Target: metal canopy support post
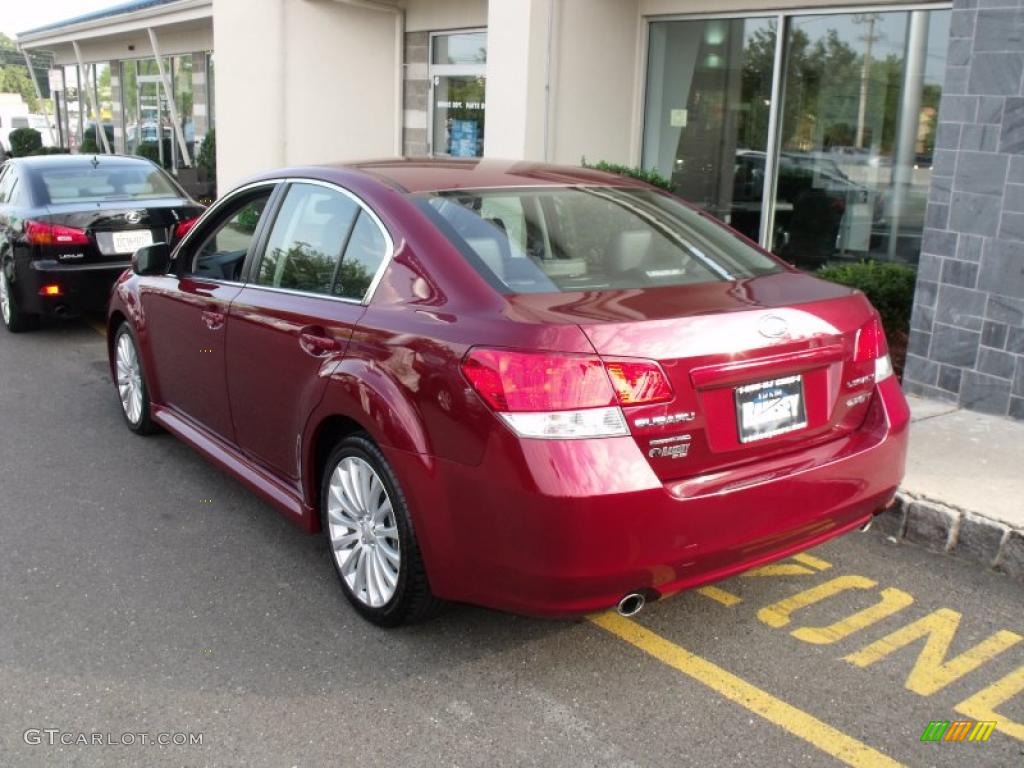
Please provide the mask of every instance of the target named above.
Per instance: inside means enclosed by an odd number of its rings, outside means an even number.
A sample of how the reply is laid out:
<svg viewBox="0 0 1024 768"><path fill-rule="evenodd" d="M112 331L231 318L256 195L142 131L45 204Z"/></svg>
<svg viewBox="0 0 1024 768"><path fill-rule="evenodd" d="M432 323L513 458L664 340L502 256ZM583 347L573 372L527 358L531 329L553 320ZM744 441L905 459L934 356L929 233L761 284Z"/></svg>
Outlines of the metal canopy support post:
<svg viewBox="0 0 1024 768"><path fill-rule="evenodd" d="M774 66L766 151L759 239L760 246L772 251L774 245L773 241L778 169L778 159L781 147L781 125L785 92L785 52L789 27L787 15L778 14L776 24L776 42L774 54Z"/></svg>
<svg viewBox="0 0 1024 768"><path fill-rule="evenodd" d="M157 37L152 27L148 27L147 30L153 54L155 58L173 124L174 130L185 166L190 168L193 164L188 149L187 144L178 115L170 80L165 70L163 61L159 49ZM158 124L158 141L162 142L162 133Z"/></svg>
<svg viewBox="0 0 1024 768"><path fill-rule="evenodd" d="M89 102L95 124L95 131L106 154L111 154L111 149L106 136L96 98L95 85L94 81L90 86L90 81L86 74L86 69L81 54L79 45L77 40L72 42L79 69L79 86L80 90L84 86L89 98Z"/></svg>
<svg viewBox="0 0 1024 768"><path fill-rule="evenodd" d="M31 60L27 51L23 49L22 52L38 100L43 111L44 116L46 120L48 132L53 146L57 146L58 142L54 130L54 126L50 119L48 108L35 74Z"/></svg>
<svg viewBox="0 0 1024 768"><path fill-rule="evenodd" d="M924 82L928 43L929 15L927 11L911 11L906 38L901 102L897 132L896 154L892 169L892 190L889 239L886 253L891 261L896 259L901 220L904 216L908 193L913 184L917 137L919 132L921 100Z"/></svg>

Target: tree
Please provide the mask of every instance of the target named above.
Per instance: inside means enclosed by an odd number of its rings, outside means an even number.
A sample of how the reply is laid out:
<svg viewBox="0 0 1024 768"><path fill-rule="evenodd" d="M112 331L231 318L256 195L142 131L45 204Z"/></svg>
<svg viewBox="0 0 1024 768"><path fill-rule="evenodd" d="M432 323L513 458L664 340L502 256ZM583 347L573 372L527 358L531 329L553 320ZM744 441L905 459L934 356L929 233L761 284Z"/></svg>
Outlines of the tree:
<svg viewBox="0 0 1024 768"><path fill-rule="evenodd" d="M37 112L39 108L38 99L27 67L21 59L21 54L17 51L13 41L6 35L0 32L0 92L19 93L28 106L29 112Z"/></svg>

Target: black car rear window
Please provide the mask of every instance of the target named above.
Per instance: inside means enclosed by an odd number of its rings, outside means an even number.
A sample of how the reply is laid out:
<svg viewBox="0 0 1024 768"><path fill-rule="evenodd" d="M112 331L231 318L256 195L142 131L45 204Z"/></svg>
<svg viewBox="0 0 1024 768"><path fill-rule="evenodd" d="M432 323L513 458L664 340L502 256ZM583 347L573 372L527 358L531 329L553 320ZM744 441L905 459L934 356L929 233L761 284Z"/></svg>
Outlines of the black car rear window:
<svg viewBox="0 0 1024 768"><path fill-rule="evenodd" d="M517 293L628 289L735 280L782 271L781 265L723 227L671 197L647 189L585 186L529 189L463 190L416 195L418 204L473 265L504 292Z"/></svg>
<svg viewBox="0 0 1024 768"><path fill-rule="evenodd" d="M46 198L44 204L56 204L78 202L95 202L180 197L182 193L161 170L147 163L113 164L101 161L95 165L87 163L73 165L36 168L34 172L41 183L37 186Z"/></svg>

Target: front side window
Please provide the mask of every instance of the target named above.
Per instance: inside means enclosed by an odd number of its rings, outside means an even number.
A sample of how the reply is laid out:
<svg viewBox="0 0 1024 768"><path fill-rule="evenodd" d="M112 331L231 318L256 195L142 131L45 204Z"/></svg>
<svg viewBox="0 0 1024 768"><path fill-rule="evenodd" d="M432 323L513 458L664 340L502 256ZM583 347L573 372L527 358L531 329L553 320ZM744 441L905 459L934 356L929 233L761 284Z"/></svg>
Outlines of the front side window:
<svg viewBox="0 0 1024 768"><path fill-rule="evenodd" d="M462 190L417 196L419 205L477 269L504 293L616 290L735 280L781 271L783 267L730 232L672 198L650 190L606 187L574 187L566 188L482 191Z"/></svg>
<svg viewBox="0 0 1024 768"><path fill-rule="evenodd" d="M261 217L271 194L270 188L256 192L238 204L204 239L196 251L189 270L191 274L218 280L238 281L241 277L241 270Z"/></svg>

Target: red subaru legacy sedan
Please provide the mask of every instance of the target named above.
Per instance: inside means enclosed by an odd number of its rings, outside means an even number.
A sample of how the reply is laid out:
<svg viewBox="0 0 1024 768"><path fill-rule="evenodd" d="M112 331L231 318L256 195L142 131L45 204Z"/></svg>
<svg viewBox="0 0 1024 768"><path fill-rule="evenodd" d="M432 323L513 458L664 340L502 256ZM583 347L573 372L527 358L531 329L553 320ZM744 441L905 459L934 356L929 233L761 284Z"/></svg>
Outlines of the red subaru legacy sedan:
<svg viewBox="0 0 1024 768"><path fill-rule="evenodd" d="M343 591L361 615L383 626L424 618L446 599L532 614L569 615L613 607L630 614L650 600L789 555L866 524L890 503L903 473L909 412L890 364L879 316L862 294L795 270L705 214L645 184L593 171L528 163L397 160L344 166L296 168L262 176L236 189L211 207L173 251L161 243L140 250L115 288L109 310L110 360L127 425L140 434L162 427L232 474L309 531L326 533Z"/></svg>

